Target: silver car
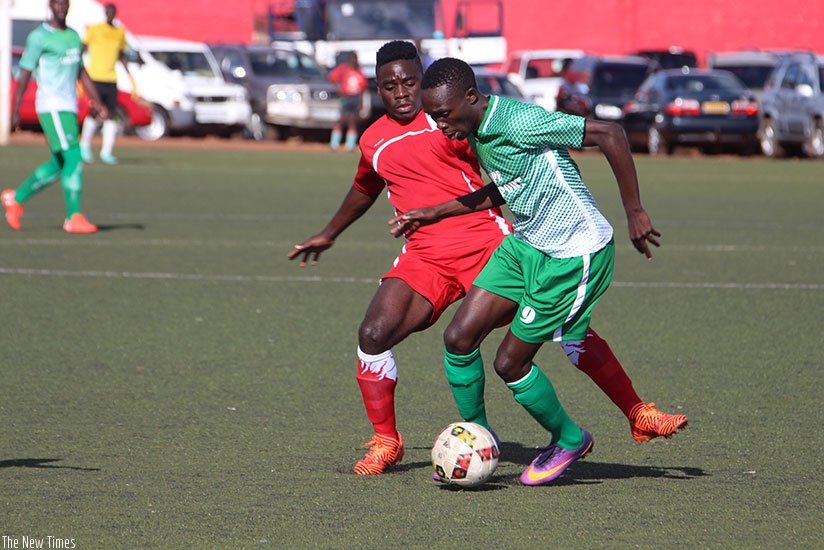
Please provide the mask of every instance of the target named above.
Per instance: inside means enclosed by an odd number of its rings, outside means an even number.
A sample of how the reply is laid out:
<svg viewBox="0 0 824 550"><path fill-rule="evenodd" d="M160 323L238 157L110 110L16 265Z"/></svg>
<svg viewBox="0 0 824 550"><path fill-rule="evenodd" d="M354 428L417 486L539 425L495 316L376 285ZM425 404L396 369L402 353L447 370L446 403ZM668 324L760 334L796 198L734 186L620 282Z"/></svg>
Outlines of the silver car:
<svg viewBox="0 0 824 550"><path fill-rule="evenodd" d="M759 129L759 138L763 153L769 157L778 157L788 154L820 158L824 157L824 57L811 52L803 52L784 56L767 81L761 99L761 109Z"/></svg>

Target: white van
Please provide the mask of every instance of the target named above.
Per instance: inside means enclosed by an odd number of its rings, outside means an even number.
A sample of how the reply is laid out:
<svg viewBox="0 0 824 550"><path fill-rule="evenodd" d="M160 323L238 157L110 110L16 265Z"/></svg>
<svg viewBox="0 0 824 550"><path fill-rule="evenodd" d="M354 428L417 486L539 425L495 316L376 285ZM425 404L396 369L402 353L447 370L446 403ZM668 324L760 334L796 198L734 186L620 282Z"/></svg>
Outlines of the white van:
<svg viewBox="0 0 824 550"><path fill-rule="evenodd" d="M134 78L138 94L156 107L152 124L136 129L139 136L148 140L158 139L171 131L190 132L209 132L227 136L246 127L250 120L251 109L245 88L238 84L226 82L210 49L205 43L164 37L130 36L127 56L130 72ZM125 91L130 91L131 83L123 68L118 64L118 83Z"/></svg>
<svg viewBox="0 0 824 550"><path fill-rule="evenodd" d="M135 37L127 31L129 70L134 77L138 94L156 107L152 124L135 129L139 136L148 140L157 140L173 131L193 133L211 132L228 135L247 126L252 111L244 87L224 80L214 57L206 44L170 38L146 37ZM49 0L17 0L11 8L13 45L24 46L27 34L50 17ZM103 4L94 0L71 0L66 23L82 36L89 25L106 21ZM131 83L122 66L118 62L118 88L131 93ZM167 61L177 65L180 59L180 66L170 67Z"/></svg>

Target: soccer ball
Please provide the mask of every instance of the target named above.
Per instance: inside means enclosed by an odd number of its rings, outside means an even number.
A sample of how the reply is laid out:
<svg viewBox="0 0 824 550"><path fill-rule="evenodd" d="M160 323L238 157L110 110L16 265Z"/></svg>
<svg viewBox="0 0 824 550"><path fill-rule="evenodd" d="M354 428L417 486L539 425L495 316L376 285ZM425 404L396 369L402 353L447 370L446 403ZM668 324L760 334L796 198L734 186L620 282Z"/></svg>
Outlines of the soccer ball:
<svg viewBox="0 0 824 550"><path fill-rule="evenodd" d="M475 487L484 483L491 477L497 468L500 451L498 445L490 432L479 424L468 422L456 422L445 427L436 438L431 451L431 457L434 470L442 482L467 487Z"/></svg>

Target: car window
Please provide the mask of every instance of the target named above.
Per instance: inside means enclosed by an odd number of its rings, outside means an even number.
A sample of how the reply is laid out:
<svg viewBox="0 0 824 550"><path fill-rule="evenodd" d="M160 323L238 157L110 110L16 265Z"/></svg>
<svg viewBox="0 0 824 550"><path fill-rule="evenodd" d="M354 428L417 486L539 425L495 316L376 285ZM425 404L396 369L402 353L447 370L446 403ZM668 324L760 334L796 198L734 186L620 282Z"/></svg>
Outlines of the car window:
<svg viewBox="0 0 824 550"><path fill-rule="evenodd" d="M476 75L476 82L478 86L478 90L484 95L488 95L492 94L500 96L521 97L522 95L519 89L504 77L500 77L495 75Z"/></svg>
<svg viewBox="0 0 824 550"><path fill-rule="evenodd" d="M525 77L528 79L533 78L542 78L563 77L573 60L572 58L538 58L529 60L527 65Z"/></svg>
<svg viewBox="0 0 824 550"><path fill-rule="evenodd" d="M276 50L267 51L249 52L250 63L255 74L262 76L323 76L322 71L312 58L292 51Z"/></svg>
<svg viewBox="0 0 824 550"><path fill-rule="evenodd" d="M593 93L634 93L647 76L647 68L643 65L604 64L597 66L594 72L591 85Z"/></svg>
<svg viewBox="0 0 824 550"><path fill-rule="evenodd" d="M690 94L700 94L706 92L725 90L741 90L741 84L733 77L725 75L683 75L670 77L667 82L667 90L677 93Z"/></svg>
<svg viewBox="0 0 824 550"><path fill-rule="evenodd" d="M796 83L798 80L800 67L798 63L791 63L787 69L782 80L781 85L784 88L792 89L795 88Z"/></svg>
<svg viewBox="0 0 824 550"><path fill-rule="evenodd" d="M155 51L151 52L153 57L173 70L178 70L187 76L194 76L217 77L207 57L203 52L156 51Z"/></svg>
<svg viewBox="0 0 824 550"><path fill-rule="evenodd" d="M774 67L771 65L723 65L719 65L715 68L723 69L736 75L748 88L755 89L760 89L764 88L766 82Z"/></svg>

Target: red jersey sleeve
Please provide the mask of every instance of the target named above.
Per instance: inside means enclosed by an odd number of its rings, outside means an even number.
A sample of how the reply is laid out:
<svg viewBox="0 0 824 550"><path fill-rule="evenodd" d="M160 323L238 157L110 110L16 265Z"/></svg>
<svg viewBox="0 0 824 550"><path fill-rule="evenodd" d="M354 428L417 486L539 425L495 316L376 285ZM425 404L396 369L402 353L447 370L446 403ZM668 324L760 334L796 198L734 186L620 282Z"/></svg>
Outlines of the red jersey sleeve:
<svg viewBox="0 0 824 550"><path fill-rule="evenodd" d="M384 190L386 183L384 179L374 171L371 162L366 156L362 154L359 161L353 185L357 190L370 196L376 196Z"/></svg>

